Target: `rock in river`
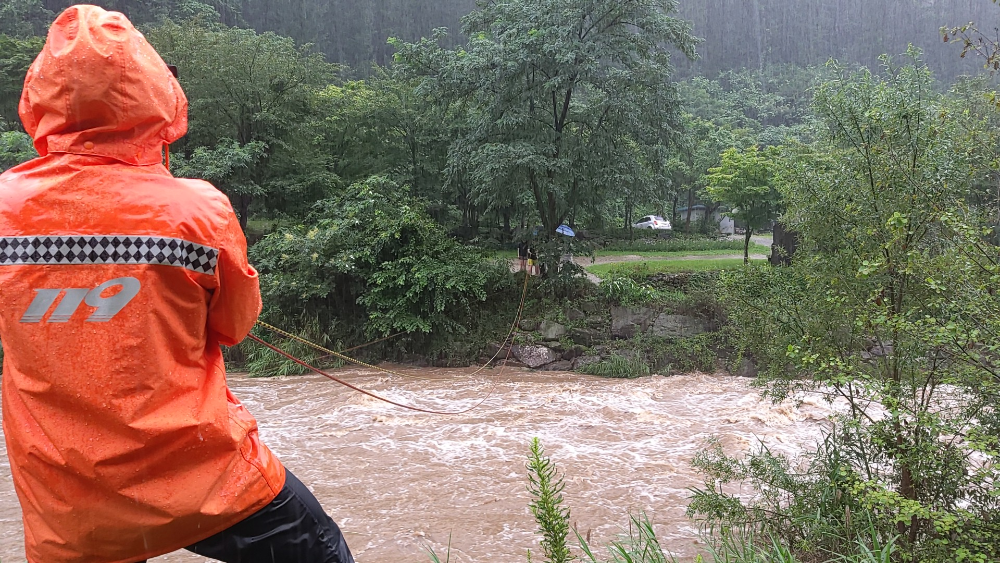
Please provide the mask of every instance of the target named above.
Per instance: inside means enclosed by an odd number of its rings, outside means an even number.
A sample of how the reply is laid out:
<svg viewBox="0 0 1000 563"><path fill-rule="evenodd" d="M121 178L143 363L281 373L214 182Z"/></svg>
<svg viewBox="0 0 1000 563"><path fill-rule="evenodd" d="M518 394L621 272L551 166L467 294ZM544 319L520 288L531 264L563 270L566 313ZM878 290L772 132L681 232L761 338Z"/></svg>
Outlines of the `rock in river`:
<svg viewBox="0 0 1000 563"><path fill-rule="evenodd" d="M515 345L512 351L516 359L534 370L547 364L551 363L560 359L560 355L551 349L544 346L532 345Z"/></svg>

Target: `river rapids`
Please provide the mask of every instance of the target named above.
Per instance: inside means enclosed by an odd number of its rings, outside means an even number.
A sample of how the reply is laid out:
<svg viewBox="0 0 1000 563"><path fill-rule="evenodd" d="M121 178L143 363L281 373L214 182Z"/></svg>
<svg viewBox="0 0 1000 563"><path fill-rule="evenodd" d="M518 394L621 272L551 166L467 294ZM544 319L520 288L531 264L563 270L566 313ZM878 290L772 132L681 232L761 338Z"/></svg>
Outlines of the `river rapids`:
<svg viewBox="0 0 1000 563"><path fill-rule="evenodd" d="M262 439L313 492L342 529L358 563L426 563L428 548L443 556L451 543L451 563L524 563L528 549L539 555L535 523L528 509L526 458L531 438L537 436L565 479L564 504L571 509L571 520L582 534L591 534L591 546L601 546L614 539L628 521L628 511L644 511L652 521L662 545L685 562L704 549L696 525L684 516L690 488L703 484L691 466L692 457L715 435L729 453L743 452L762 442L775 451L795 456L814 447L834 408L817 395L807 395L776 405L761 399L744 379L700 374L613 381L572 373L487 370L475 376L468 370L402 367L404 377L347 369L337 372L343 379L398 401L430 409L454 411L475 405L492 389L484 405L464 415L442 416L406 411L352 391L316 375L262 380L231 374L229 387L258 419ZM25 561L20 516L5 450L0 465L0 561ZM208 561L187 552L177 552L150 560L159 563Z"/></svg>

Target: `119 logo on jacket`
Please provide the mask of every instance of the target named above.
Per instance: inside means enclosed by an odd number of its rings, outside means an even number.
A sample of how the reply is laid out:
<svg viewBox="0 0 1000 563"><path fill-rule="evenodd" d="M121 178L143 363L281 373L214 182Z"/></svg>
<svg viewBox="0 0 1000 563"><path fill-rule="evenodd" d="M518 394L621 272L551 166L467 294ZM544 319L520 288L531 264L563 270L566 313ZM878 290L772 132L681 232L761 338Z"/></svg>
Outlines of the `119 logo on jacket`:
<svg viewBox="0 0 1000 563"><path fill-rule="evenodd" d="M142 285L138 279L130 277L123 277L107 281L92 289L82 288L36 289L36 295L20 320L21 323L40 323L62 294L61 299L47 322L54 323L67 323L83 303L96 309L86 320L86 322L107 322L123 310L127 305L140 291ZM115 293L106 297L101 295L116 287L122 288Z"/></svg>

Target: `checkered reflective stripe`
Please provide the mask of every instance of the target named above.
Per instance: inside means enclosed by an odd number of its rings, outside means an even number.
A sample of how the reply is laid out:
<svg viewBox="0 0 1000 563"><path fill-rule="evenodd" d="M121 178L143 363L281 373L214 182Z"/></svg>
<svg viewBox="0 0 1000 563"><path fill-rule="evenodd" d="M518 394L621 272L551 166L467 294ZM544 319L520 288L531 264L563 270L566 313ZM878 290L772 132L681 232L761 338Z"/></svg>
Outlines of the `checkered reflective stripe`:
<svg viewBox="0 0 1000 563"><path fill-rule="evenodd" d="M44 236L0 237L0 266L11 265L75 265L98 264L150 264L176 266L200 273L214 274L218 259L217 249L180 239L164 237L146 236L100 235L96 236Z"/></svg>

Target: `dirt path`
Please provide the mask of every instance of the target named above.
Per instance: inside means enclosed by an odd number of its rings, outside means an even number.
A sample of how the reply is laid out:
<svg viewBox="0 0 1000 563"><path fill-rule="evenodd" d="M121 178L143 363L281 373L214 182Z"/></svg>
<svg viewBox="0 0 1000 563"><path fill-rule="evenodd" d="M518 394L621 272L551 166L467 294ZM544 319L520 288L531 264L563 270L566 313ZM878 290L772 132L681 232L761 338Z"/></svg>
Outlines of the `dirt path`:
<svg viewBox="0 0 1000 563"><path fill-rule="evenodd" d="M751 235L751 243L758 244L764 246L770 247L773 243L773 235L769 233L768 234L758 235ZM730 235L728 240L744 241L744 236L742 235Z"/></svg>

